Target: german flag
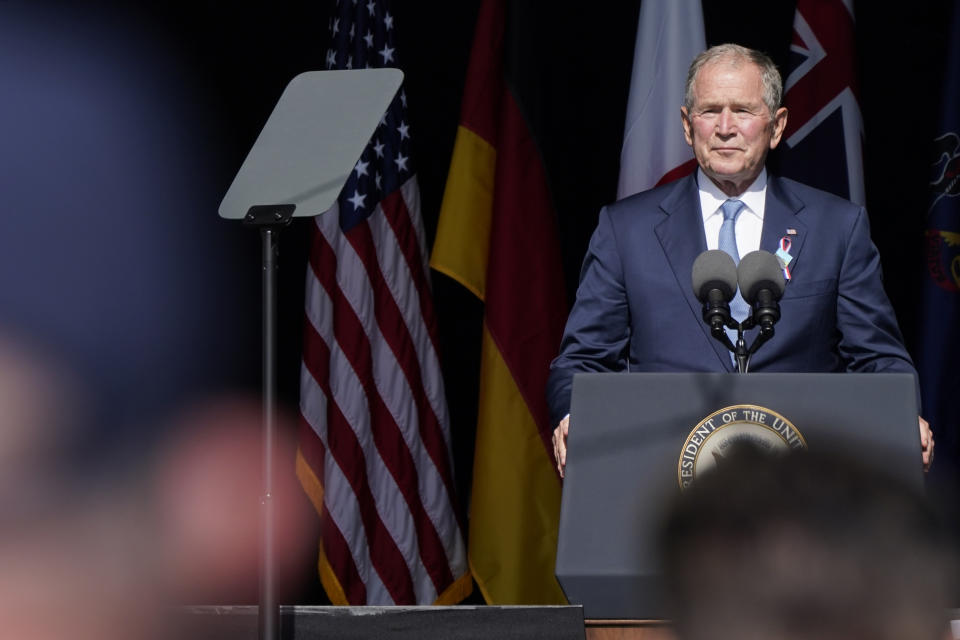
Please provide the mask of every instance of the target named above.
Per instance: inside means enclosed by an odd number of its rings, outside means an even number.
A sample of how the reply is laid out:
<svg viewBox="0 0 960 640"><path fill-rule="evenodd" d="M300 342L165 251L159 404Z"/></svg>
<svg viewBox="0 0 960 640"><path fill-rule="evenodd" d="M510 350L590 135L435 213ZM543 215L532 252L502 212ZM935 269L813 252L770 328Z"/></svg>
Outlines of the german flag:
<svg viewBox="0 0 960 640"><path fill-rule="evenodd" d="M470 512L468 553L471 570L488 604L539 604L566 603L554 574L561 485L553 461L550 423L544 394L550 361L557 352L567 311L555 212L551 200L540 150L533 136L511 74L520 48L512 44L504 0L485 0L480 8L456 138L430 264L432 268L456 280L484 302L478 417Z"/></svg>

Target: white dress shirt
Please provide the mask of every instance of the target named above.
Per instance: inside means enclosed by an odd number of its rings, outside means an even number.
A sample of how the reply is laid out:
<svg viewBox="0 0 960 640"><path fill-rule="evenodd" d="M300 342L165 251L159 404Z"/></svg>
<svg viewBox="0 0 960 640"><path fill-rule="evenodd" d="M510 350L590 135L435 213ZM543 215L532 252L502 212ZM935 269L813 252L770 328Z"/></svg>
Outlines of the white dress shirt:
<svg viewBox="0 0 960 640"><path fill-rule="evenodd" d="M760 248L767 181L767 172L764 168L746 191L735 198L741 200L745 205L736 219L735 230L738 251L740 257ZM702 169L698 169L697 177L704 231L708 249L717 249L719 232L723 221L723 215L720 207L729 198L703 173Z"/></svg>

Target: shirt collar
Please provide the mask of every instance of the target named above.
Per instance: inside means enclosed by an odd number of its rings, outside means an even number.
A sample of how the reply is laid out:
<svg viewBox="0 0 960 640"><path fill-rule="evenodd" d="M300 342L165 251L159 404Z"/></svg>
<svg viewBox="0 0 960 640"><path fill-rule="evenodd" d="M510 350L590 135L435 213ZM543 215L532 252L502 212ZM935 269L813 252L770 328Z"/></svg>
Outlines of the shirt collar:
<svg viewBox="0 0 960 640"><path fill-rule="evenodd" d="M697 180L700 197L702 217L706 220L718 212L720 207L729 197L725 194L719 188L702 170L698 168L697 175ZM763 219L766 187L767 183L767 174L764 167L758 176L744 192L735 198L744 202L745 209L751 212L761 220Z"/></svg>

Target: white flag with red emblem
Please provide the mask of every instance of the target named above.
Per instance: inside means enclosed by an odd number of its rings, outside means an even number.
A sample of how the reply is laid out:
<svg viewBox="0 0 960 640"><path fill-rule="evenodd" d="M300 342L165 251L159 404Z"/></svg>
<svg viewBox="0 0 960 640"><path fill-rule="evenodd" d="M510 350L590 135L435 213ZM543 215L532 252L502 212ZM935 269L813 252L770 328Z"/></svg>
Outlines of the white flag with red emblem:
<svg viewBox="0 0 960 640"><path fill-rule="evenodd" d="M679 111L684 98L685 81L690 63L705 47L703 15L700 0L647 0L641 4L620 168L617 198L622 198L691 173L697 167L692 150L684 140Z"/></svg>

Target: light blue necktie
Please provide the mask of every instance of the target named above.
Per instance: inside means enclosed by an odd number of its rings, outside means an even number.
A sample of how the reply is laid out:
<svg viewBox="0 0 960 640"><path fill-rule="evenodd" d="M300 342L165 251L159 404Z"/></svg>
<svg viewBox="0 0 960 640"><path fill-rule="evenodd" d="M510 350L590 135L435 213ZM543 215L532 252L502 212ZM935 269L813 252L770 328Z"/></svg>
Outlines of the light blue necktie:
<svg viewBox="0 0 960 640"><path fill-rule="evenodd" d="M723 222L719 231L718 248L731 256L735 264L739 265L740 258L737 246L735 230L735 221L745 205L742 201L734 199L728 199L721 206L723 217ZM750 309L738 289L730 305L731 316L736 320L741 322L747 318ZM736 345L737 333L735 329L725 328L731 341ZM731 352L731 359L735 361L733 354Z"/></svg>

